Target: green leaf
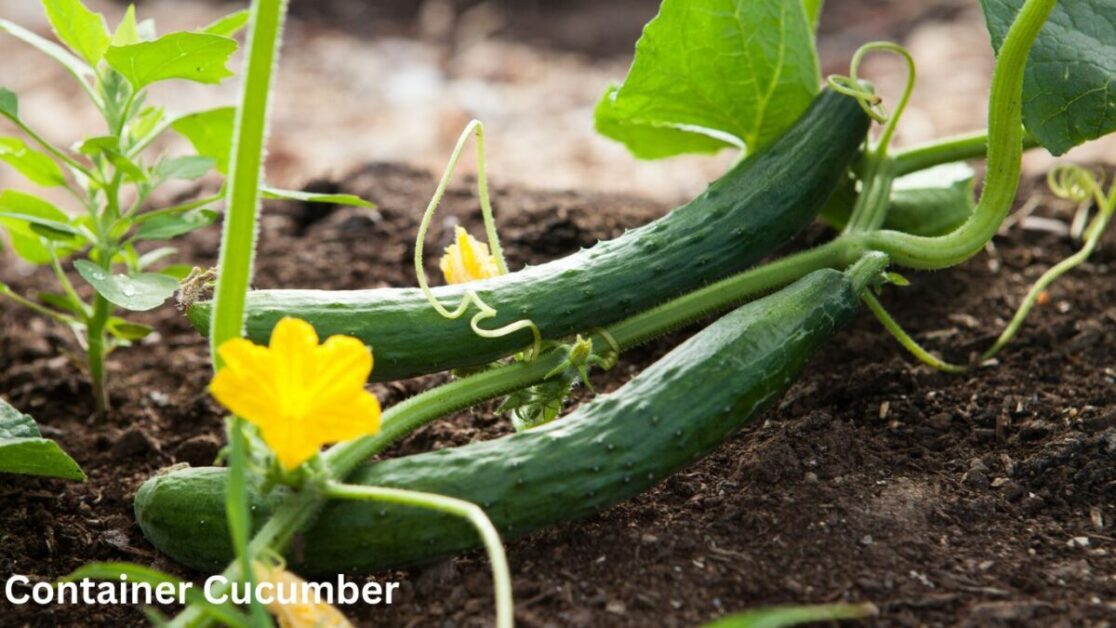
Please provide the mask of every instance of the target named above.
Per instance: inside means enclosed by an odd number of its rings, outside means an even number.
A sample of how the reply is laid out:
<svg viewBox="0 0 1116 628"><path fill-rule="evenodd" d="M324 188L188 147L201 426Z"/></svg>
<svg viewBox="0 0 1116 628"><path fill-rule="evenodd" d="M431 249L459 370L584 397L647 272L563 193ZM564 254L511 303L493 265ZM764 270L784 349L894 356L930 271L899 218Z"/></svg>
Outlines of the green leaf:
<svg viewBox="0 0 1116 628"><path fill-rule="evenodd" d="M111 273L86 260L75 260L74 267L82 277L109 301L123 308L134 311L144 311L156 308L174 293L179 283L166 275L154 273L139 273L132 276Z"/></svg>
<svg viewBox="0 0 1116 628"><path fill-rule="evenodd" d="M180 282L186 279L190 274L194 268L192 265L186 264L172 264L156 271L160 274L166 275Z"/></svg>
<svg viewBox="0 0 1116 628"><path fill-rule="evenodd" d="M157 216L141 223L135 238L142 240L166 240L207 226L213 223L218 216L217 212L206 209L198 209L176 214L172 214Z"/></svg>
<svg viewBox="0 0 1116 628"><path fill-rule="evenodd" d="M247 8L225 16L202 28L200 32L228 37L232 37L246 26L250 16L250 12Z"/></svg>
<svg viewBox="0 0 1116 628"><path fill-rule="evenodd" d="M174 158L164 159L157 164L154 171L157 178L164 180L173 179L196 180L215 167L217 161L211 157L191 156L183 156Z"/></svg>
<svg viewBox="0 0 1116 628"><path fill-rule="evenodd" d="M692 152L712 152L729 147L758 151L782 134L808 106L820 86L819 67L810 20L803 3L784 0L664 0L658 15L647 25L636 47L635 60L623 85L607 91L595 111L598 132L624 143L636 157L651 159Z"/></svg>
<svg viewBox="0 0 1116 628"><path fill-rule="evenodd" d="M323 194L301 191L286 190L265 186L261 188L263 197L269 199L292 200L315 203L324 203L366 208L375 208L376 205L355 195L347 194Z"/></svg>
<svg viewBox="0 0 1116 628"><path fill-rule="evenodd" d="M133 144L145 138L157 129L163 121L167 111L162 107L153 106L143 109L130 123L128 129Z"/></svg>
<svg viewBox="0 0 1116 628"><path fill-rule="evenodd" d="M102 101L99 95L95 92L86 79L95 75L94 71L83 61L60 46L29 31L7 20L0 19L0 31L4 31L39 50L57 61L71 73L79 82L94 103L100 105Z"/></svg>
<svg viewBox="0 0 1116 628"><path fill-rule="evenodd" d="M65 178L63 172L56 162L49 156L28 147L24 141L18 138L8 137L0 137L0 160L5 162L14 168L32 182L44 187L52 187L65 185Z"/></svg>
<svg viewBox="0 0 1116 628"><path fill-rule="evenodd" d="M79 0L42 0L49 21L57 37L79 56L94 67L101 61L110 45L111 38L103 16L90 10Z"/></svg>
<svg viewBox="0 0 1116 628"><path fill-rule="evenodd" d="M820 17L824 2L824 0L802 0L810 23L811 29L816 31Z"/></svg>
<svg viewBox="0 0 1116 628"><path fill-rule="evenodd" d="M155 330L151 327L143 324L128 321L118 317L111 317L107 323L106 330L113 336L119 339L131 342L141 340L151 334Z"/></svg>
<svg viewBox="0 0 1116 628"><path fill-rule="evenodd" d="M0 398L0 472L53 477L83 481L86 477L80 466L53 441L42 437L32 418L20 412Z"/></svg>
<svg viewBox="0 0 1116 628"><path fill-rule="evenodd" d="M140 166L123 154L120 148L119 138L115 136L98 136L86 140L79 146L78 151L91 157L101 156L130 178L130 180L143 182L148 180L148 176L145 170Z"/></svg>
<svg viewBox="0 0 1116 628"><path fill-rule="evenodd" d="M727 617L705 624L704 628L781 628L800 624L818 622L829 622L850 619L857 619L873 616L879 612L873 604L832 604L826 605L793 606L765 608L748 611Z"/></svg>
<svg viewBox="0 0 1116 628"><path fill-rule="evenodd" d="M152 250L138 257L136 261L136 266L141 270L145 269L150 266L178 252L176 248L168 246L164 246Z"/></svg>
<svg viewBox="0 0 1116 628"><path fill-rule="evenodd" d="M87 313L82 305L75 302L73 298L66 294L62 294L46 292L40 292L36 295L39 302L44 304L57 310L81 317L85 317Z"/></svg>
<svg viewBox="0 0 1116 628"><path fill-rule="evenodd" d="M235 108L231 107L222 107L180 117L170 125L177 132L188 139L200 156L209 157L216 161L216 169L223 174L227 174L231 145Z"/></svg>
<svg viewBox="0 0 1116 628"><path fill-rule="evenodd" d="M118 46L124 46L137 43L140 41L135 14L135 9L134 5L129 4L124 16L114 32L111 41L111 45Z"/></svg>
<svg viewBox="0 0 1116 628"><path fill-rule="evenodd" d="M233 75L225 65L237 48L235 40L222 36L200 33L181 32L168 34L153 41L121 46L111 46L105 55L107 63L127 79L136 90L159 81L181 79L208 84L215 84Z"/></svg>
<svg viewBox="0 0 1116 628"><path fill-rule="evenodd" d="M900 177L894 181L886 228L924 236L938 236L951 232L967 220L975 209L974 193L975 173L966 163L946 164Z"/></svg>
<svg viewBox="0 0 1116 628"><path fill-rule="evenodd" d="M1045 148L1057 156L1082 143L1116 131L1116 3L1111 0L1064 0L1057 3L1032 48L1025 74L1023 100L1023 123ZM981 0L993 45L998 51L1024 0Z"/></svg>
<svg viewBox="0 0 1116 628"><path fill-rule="evenodd" d="M18 98L16 94L7 88L0 87L0 113L13 121L18 119Z"/></svg>
<svg viewBox="0 0 1116 628"><path fill-rule="evenodd" d="M12 248L24 260L37 265L48 264L51 260L50 243L44 242L44 238L58 241L53 245L59 257L64 257L81 248L84 242L79 238L75 237L78 231L68 223L69 218L64 212L53 205L35 196L14 190L4 190L0 195L0 222L7 230L12 241Z"/></svg>

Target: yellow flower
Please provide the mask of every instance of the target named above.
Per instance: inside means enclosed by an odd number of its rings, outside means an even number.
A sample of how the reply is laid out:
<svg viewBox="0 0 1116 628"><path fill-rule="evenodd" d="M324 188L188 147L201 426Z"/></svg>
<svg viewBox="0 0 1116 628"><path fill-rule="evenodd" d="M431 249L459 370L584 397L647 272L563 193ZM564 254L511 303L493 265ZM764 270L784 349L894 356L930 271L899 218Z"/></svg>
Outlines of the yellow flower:
<svg viewBox="0 0 1116 628"><path fill-rule="evenodd" d="M219 354L226 364L214 377L210 386L211 394L226 408L259 428L261 435L286 470L294 469L317 454L324 444L341 442L378 431L380 426L380 406L378 400L363 387L374 365L371 351L356 338L335 335L321 345L313 326L302 320L284 317L273 329L268 348L243 339L233 339L221 345Z"/></svg>
<svg viewBox="0 0 1116 628"><path fill-rule="evenodd" d="M305 587L306 581L278 566L272 568L256 561L253 565L253 570L259 585L265 583L271 584L273 602L267 604L268 611L277 618L280 628L352 628L352 625L339 610L325 602L314 602L313 594ZM282 600L298 599L298 602L289 603Z"/></svg>
<svg viewBox="0 0 1116 628"><path fill-rule="evenodd" d="M440 267L447 283L452 284L464 283L494 277L501 274L496 258L490 254L488 246L469 235L464 228L457 226L455 230L455 242L447 247L444 255L440 261Z"/></svg>

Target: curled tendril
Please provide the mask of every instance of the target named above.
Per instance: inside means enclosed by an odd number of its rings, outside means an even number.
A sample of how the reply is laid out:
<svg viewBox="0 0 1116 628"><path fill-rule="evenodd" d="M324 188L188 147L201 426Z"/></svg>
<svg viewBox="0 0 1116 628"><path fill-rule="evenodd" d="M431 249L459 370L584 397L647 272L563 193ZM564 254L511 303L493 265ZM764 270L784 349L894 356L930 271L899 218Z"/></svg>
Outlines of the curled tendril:
<svg viewBox="0 0 1116 628"><path fill-rule="evenodd" d="M850 65L849 76L836 75L828 77L827 82L831 88L840 93L856 98L868 116L877 122L886 125L878 146L885 152L894 132L897 122L904 112L911 97L917 77L916 65L909 51L901 45L892 42L878 41L868 43L860 47L854 55ZM875 93L870 84L859 78L859 70L864 58L872 52L888 52L899 55L907 65L907 80L903 92L893 113L889 113L879 96Z"/></svg>
<svg viewBox="0 0 1116 628"><path fill-rule="evenodd" d="M540 330L532 321L526 319L517 321L496 329L487 329L480 327L483 322L497 317L497 310L486 304L476 291L467 289L457 306L452 311L436 299L429 286L423 263L424 240L433 217L444 195L465 145L471 135L475 135L477 152L477 191L488 242L500 273L505 275L508 271L496 229L487 183L485 161L483 125L474 119L466 127L460 136L434 194L423 215L416 240L414 262L416 273L420 287L431 306L443 317L453 320L461 317L474 305L478 311L470 320L470 327L477 336L490 339L506 336L525 329L533 333L533 345L526 357L532 359L541 353L542 341Z"/></svg>
<svg viewBox="0 0 1116 628"><path fill-rule="evenodd" d="M1079 203L1094 200L1103 202L1103 196L1104 175L1095 173L1085 168L1075 164L1064 163L1055 165L1047 174L1047 183L1050 190L1058 197Z"/></svg>

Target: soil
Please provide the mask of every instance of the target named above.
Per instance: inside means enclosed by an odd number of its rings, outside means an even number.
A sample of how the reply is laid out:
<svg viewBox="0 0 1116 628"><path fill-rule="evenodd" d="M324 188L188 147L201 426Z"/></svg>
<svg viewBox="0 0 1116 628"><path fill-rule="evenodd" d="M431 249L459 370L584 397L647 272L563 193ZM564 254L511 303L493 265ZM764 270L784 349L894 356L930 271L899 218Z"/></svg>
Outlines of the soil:
<svg viewBox="0 0 1116 628"><path fill-rule="evenodd" d="M508 543L519 619L522 626L694 625L732 611L770 604L846 601L872 601L881 612L874 625L1104 625L1116 615L1116 373L1110 359L1116 352L1116 261L1111 237L1091 261L1056 284L996 366L961 376L945 376L913 363L867 314L821 353L778 406L703 461L627 504ZM90 475L84 484L6 475L0 495L0 573L55 579L90 561L133 561L197 579L149 546L132 519L131 498L141 482L162 467L175 463L210 464L223 442L221 412L203 391L209 374L206 344L171 306L136 318L159 330L144 346L120 349L109 362L115 408L106 423L90 423L89 389L76 367L59 353L74 349L64 331L6 303L0 305L0 395L36 417L46 435L58 439ZM435 184L430 175L404 166L376 162L336 182L316 181L309 188L357 193L380 203L375 211L284 203L269 205L262 222L256 286L346 288L415 283L409 263L417 218ZM913 334L957 360L988 344L1036 274L1074 250L1068 236L1045 229L1051 222L1030 219L997 240L995 248L952 271L913 275L914 287L888 290L883 299ZM667 208L637 198L535 191L497 186L494 197L512 267L551 259L648 221ZM390 608L345 608L361 625L490 625L493 613L487 564L478 553L423 568L374 576L402 580L404 602ZM490 405L423 428L393 450L392 455L462 444L510 431ZM0 625L139 625L143 616L131 607L0 606ZM465 184L452 188L428 241L443 244L457 221L479 230L479 207ZM592 376L598 391L612 390L691 332L681 332L624 355L617 369ZM220 235L210 228L181 240L182 258L211 265ZM49 274L8 264L0 270L0 278L25 294L51 285ZM386 406L445 378L433 377L373 387ZM1068 208L1045 197L1038 185L1020 197L1038 199L1035 216L1064 219ZM818 227L804 241L825 236Z"/></svg>

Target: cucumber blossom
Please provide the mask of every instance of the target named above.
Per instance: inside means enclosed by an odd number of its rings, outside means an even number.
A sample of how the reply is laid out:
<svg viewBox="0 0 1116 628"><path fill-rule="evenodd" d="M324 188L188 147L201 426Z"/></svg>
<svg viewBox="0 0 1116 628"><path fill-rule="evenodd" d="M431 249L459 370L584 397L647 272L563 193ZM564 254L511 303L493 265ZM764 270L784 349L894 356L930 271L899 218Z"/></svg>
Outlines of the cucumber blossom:
<svg viewBox="0 0 1116 628"><path fill-rule="evenodd" d="M473 290L499 314L482 325L491 330L525 318L535 322L544 339L558 339L596 327L605 326L740 271L769 254L811 222L844 175L865 138L869 120L854 98L825 90L778 142L738 163L695 200L646 225L562 259L484 281L434 288L435 298L451 307L459 302L466 290ZM470 313L456 320L441 318L418 288L391 288L353 291L269 290L249 292L246 308L246 334L256 342L266 342L274 325L284 316L298 317L313 324L322 338L337 334L355 336L371 346L377 358L372 380L385 381L456 368L484 365L528 346L533 338L527 329L499 338L479 338L469 326ZM213 303L202 300L188 307L188 318L203 333L207 332Z"/></svg>
<svg viewBox="0 0 1116 628"><path fill-rule="evenodd" d="M481 506L504 536L514 536L562 521L583 517L643 492L667 476L711 452L718 444L757 416L785 392L814 351L856 314L858 294L847 274L821 269L772 295L739 308L692 337L615 392L590 401L566 417L536 429L488 441L363 465L346 480L352 483L412 489L461 498ZM365 502L329 502L313 526L303 532L301 548L288 558L300 572L311 575L402 566L472 549L480 543L468 522L417 508ZM135 500L136 518L149 541L172 558L199 570L217 570L233 558L224 512L225 468L188 468L153 477L140 487ZM278 489L265 498L250 496L257 529L288 492Z"/></svg>

